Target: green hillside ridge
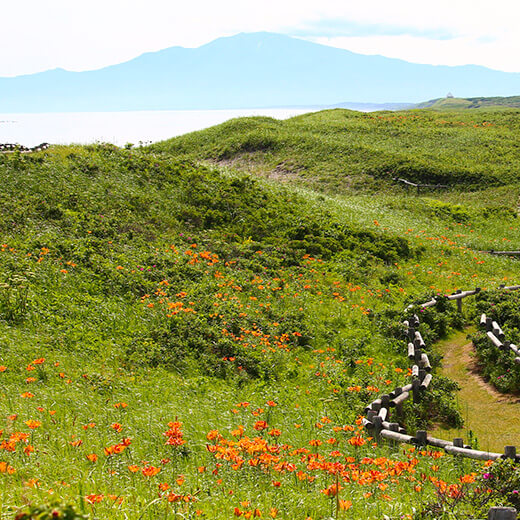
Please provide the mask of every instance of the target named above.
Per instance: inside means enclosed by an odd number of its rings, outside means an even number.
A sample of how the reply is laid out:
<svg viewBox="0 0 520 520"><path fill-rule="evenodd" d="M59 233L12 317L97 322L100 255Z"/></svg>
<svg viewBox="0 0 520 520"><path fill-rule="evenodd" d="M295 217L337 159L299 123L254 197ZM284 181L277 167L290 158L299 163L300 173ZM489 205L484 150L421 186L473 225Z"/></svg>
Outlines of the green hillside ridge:
<svg viewBox="0 0 520 520"><path fill-rule="evenodd" d="M457 182L451 192L412 197L399 189L389 190L390 178L371 169L387 160L399 126L420 155L428 156L435 132L467 139L474 150L482 132L493 132L500 147L514 156L513 131L518 123L517 112L503 113L488 126L470 124L462 135L454 115L442 128L436 115L388 114L366 115L337 110L279 122L266 118L248 118L145 148L121 149L111 145L55 146L39 154L0 154L0 480L0 516L7 519L52 518L228 519L237 517L315 520L358 518L449 518L453 511L483 518L492 500L501 504L516 504L498 483L484 482L493 492L484 498L477 493L491 469L477 462L376 442L359 424L366 404L386 390L410 381L401 324L406 305L461 288L495 288L501 283L518 283L518 261L479 252L485 249L520 248L517 211L518 185L487 186L493 182ZM295 170L302 180L326 190L348 183L345 177L334 183L340 150L351 150L353 192L329 194L278 181L285 173L266 179L233 170L200 165L209 150L228 150L214 161L234 165L238 156L255 174L284 155L300 168L306 160L310 171ZM438 375L421 403L407 402L402 421L411 432L435 424L460 429L463 415L456 405L454 384ZM445 313L432 309L421 314L422 331L433 365L440 366L434 342L465 322L452 306ZM474 302L464 306L467 322L478 314ZM439 492L445 485L457 498ZM371 179L370 193L361 185Z"/></svg>
<svg viewBox="0 0 520 520"><path fill-rule="evenodd" d="M392 178L399 177L424 183L444 184L472 190L515 183L519 178L520 150L518 146L519 119L517 110L465 112L459 111L440 113L428 110L364 113L338 109L306 114L282 121L261 117L234 119L217 126L152 145L151 150L230 167L283 181L297 181L318 189L330 192L351 190L356 191L379 190L392 185Z"/></svg>
<svg viewBox="0 0 520 520"><path fill-rule="evenodd" d="M430 100L416 105L415 108L429 108L439 110L470 109L483 109L487 110L492 109L497 109L520 108L520 96L511 96L507 97L479 97L463 98L449 97Z"/></svg>

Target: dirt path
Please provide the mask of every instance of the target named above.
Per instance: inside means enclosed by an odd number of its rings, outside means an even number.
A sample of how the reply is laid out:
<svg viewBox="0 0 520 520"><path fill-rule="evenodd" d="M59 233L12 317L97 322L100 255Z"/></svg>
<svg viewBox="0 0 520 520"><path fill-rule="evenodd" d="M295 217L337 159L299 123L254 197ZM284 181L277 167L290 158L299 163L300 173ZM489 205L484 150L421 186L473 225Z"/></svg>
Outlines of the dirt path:
<svg viewBox="0 0 520 520"><path fill-rule="evenodd" d="M466 438L469 430L475 434L479 442L480 449L502 452L504 445L515 445L520 446L520 401L518 397L502 394L497 391L480 377L474 360L472 344L466 337L475 329L468 330L454 334L448 339L436 344L436 349L444 356L442 374L458 382L461 388L457 395L457 399L465 422L465 427L461 430L446 430L438 429L435 434L448 439L458 436Z"/></svg>

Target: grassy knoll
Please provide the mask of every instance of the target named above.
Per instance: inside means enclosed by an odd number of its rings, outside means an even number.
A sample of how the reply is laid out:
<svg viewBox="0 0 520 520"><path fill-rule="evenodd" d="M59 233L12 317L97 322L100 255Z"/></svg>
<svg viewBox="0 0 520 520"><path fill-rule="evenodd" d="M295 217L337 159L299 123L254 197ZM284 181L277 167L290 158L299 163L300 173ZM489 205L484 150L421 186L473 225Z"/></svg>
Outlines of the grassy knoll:
<svg viewBox="0 0 520 520"><path fill-rule="evenodd" d="M335 109L299 116L283 121L262 117L235 119L214 127L175 138L153 145L152 149L195 159L208 161L271 177L279 181L300 181L324 191L380 190L391 184L394 177L403 177L409 180L475 188L510 184L518 179L519 152L517 145L519 118L516 109L500 112L468 112L458 111L442 113L424 110L393 112L360 113L341 109Z"/></svg>
<svg viewBox="0 0 520 520"><path fill-rule="evenodd" d="M381 392L409 381L400 322L405 305L434 295L472 286L491 287L517 278L518 262L477 252L499 242L520 249L516 213L496 197L513 201L515 191L493 186L485 200L463 193L442 198L408 197L401 192L336 196L196 164L170 142L148 149L121 149L108 145L54 147L40 154L0 156L0 441L0 518L31 518L38 507L62 510L69 503L77 514L95 518L271 518L313 520L335 518L449 518L449 508L477 516L489 505L477 494L486 469L480 464L452 459L440 453L379 444L359 426L365 404ZM409 405L404 419L411 430L436 422L459 422L449 384L439 378L422 405ZM454 312L445 315L425 313L424 336L429 345L460 321ZM333 116L365 118L345 111L332 111ZM332 136L320 144L330 147ZM470 208L460 202L472 199Z"/></svg>
<svg viewBox="0 0 520 520"><path fill-rule="evenodd" d="M501 109L520 108L520 96L511 96L507 97L484 97L462 98L440 98L417 104L415 108L429 108L437 110L479 109L483 109L487 110L492 109Z"/></svg>

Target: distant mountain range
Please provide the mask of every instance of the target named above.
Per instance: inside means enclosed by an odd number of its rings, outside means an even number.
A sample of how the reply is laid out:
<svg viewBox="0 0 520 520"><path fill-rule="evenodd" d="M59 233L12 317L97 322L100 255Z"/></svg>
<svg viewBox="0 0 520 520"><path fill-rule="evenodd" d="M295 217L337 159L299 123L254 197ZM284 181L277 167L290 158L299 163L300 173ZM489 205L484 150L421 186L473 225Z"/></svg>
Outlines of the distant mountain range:
<svg viewBox="0 0 520 520"><path fill-rule="evenodd" d="M507 73L472 65L456 67L421 65L379 56L369 56L272 33L244 33L231 37L221 38L195 49L176 47L145 54L127 62L93 71L73 72L57 69L35 74L0 79L0 113L19 112L151 110L255 108L291 106L378 106L382 104L402 108L425 99L438 98L451 91L460 96L510 96L520 93L520 73Z"/></svg>
<svg viewBox="0 0 520 520"><path fill-rule="evenodd" d="M342 108L351 110L367 112L374 111L386 110L391 111L404 110L409 109L416 108L416 104L412 103L372 103L350 102L345 102L341 103L337 103L330 106L322 107L320 108Z"/></svg>

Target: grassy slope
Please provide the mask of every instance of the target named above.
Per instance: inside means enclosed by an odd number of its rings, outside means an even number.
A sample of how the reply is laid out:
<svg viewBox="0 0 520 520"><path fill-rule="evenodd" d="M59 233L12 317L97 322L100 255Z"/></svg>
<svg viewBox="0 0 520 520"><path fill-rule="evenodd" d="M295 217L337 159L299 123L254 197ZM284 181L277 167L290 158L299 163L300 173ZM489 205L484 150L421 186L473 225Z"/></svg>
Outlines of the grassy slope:
<svg viewBox="0 0 520 520"><path fill-rule="evenodd" d="M518 181L519 152L517 142L519 120L517 110L495 112L439 112L423 110L418 111L363 113L337 109L307 114L283 121L262 117L235 119L212 128L171 139L151 146L153 150L221 164L272 177L278 180L298 180L320 190L333 191L350 189L379 191L396 177L430 183L441 183L475 189L490 186L506 185Z"/></svg>
<svg viewBox="0 0 520 520"><path fill-rule="evenodd" d="M0 463L1 516L9 519L22 503L72 502L76 508L101 518L179 518L232 518L236 509L284 519L342 517L380 518L383 513L406 514L436 499L432 480L415 481L418 473L456 483L459 476L476 468L471 462L454 465L451 459L375 446L361 431L365 444L357 449L349 442L357 433L355 421L368 400L385 388L405 381L407 364L397 324L401 309L410 301L430 294L478 285L491 287L518 276L515 260L485 256L476 251L498 241L520 249L516 214L496 203L475 197L471 210L456 205L457 199L442 201L397 195L330 197L301 188L284 187L179 162L178 152L122 151L108 146L54 148L37 156L1 157L0 207L2 214L0 329L2 355L0 365ZM335 482L328 463L352 457L356 466L344 469L351 480L340 494L342 508L323 491ZM184 445L164 445L168 421L181 421ZM244 435L255 440L230 451L226 442ZM125 438L132 441L120 454L105 454ZM379 476L359 483L352 475L371 470ZM435 337L434 322L424 333L429 342ZM332 145L331 136L324 136L320 146ZM397 476L391 469L397 463L404 471ZM270 460L263 438L276 458ZM340 132L332 123L330 134Z"/></svg>
<svg viewBox="0 0 520 520"><path fill-rule="evenodd" d="M471 109L503 109L520 108L520 96L511 96L509 97L485 97L463 98L441 98L429 101L416 105L416 108L431 108L437 110Z"/></svg>

